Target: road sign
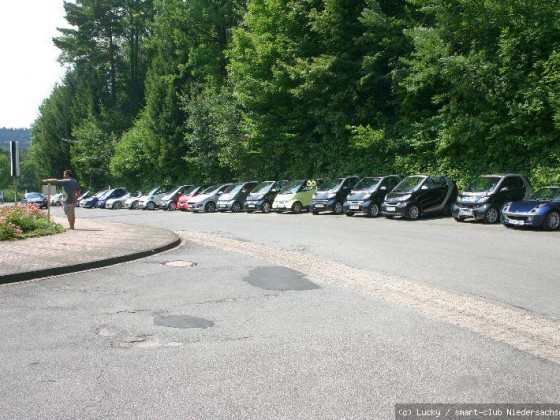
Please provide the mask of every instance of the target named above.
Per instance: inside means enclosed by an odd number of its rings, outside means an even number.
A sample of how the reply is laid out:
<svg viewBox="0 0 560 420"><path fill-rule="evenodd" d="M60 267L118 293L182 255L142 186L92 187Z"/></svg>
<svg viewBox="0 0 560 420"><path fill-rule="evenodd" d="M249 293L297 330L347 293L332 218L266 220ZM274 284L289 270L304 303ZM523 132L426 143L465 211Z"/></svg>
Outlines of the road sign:
<svg viewBox="0 0 560 420"><path fill-rule="evenodd" d="M19 155L18 142L16 141L10 141L10 147L11 169L11 176L16 177L20 176L19 159Z"/></svg>

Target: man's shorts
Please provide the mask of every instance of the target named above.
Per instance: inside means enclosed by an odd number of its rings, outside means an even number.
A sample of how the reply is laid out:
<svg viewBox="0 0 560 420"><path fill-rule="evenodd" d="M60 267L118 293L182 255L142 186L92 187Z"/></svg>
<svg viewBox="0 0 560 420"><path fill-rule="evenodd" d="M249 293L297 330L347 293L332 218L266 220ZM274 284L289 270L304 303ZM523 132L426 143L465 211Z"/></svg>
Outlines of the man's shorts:
<svg viewBox="0 0 560 420"><path fill-rule="evenodd" d="M72 204L64 203L64 212L66 216L70 217L75 215L75 211L76 203L70 203Z"/></svg>

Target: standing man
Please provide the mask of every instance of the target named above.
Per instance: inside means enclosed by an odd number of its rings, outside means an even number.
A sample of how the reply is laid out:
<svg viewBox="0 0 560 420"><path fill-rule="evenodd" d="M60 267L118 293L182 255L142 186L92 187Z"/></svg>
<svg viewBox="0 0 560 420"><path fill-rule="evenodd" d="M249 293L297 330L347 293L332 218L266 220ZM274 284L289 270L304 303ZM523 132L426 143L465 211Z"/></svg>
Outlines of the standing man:
<svg viewBox="0 0 560 420"><path fill-rule="evenodd" d="M74 230L75 220L75 209L80 192L80 186L77 180L73 178L73 173L69 170L65 170L63 174L63 179L43 179L43 183L51 183L62 186L64 192L63 199L64 211L68 219L69 225L71 230Z"/></svg>

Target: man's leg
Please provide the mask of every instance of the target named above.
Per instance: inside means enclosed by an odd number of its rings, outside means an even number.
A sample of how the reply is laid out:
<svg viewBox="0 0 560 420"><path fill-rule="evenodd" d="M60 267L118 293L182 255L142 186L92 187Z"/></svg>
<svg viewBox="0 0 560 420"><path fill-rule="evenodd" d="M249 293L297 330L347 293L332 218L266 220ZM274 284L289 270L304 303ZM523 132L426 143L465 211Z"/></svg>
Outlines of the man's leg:
<svg viewBox="0 0 560 420"><path fill-rule="evenodd" d="M69 228L72 230L76 229L75 228L75 204L64 204L64 211L67 217L69 224Z"/></svg>

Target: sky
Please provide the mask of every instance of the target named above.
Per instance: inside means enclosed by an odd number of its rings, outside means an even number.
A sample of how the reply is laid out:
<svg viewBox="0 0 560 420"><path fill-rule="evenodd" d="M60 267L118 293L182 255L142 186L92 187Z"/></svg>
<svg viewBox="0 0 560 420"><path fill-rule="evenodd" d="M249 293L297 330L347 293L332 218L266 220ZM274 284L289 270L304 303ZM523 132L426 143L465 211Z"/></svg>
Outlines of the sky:
<svg viewBox="0 0 560 420"><path fill-rule="evenodd" d="M52 38L59 35L56 27L67 27L64 17L63 0L0 0L0 127L15 128L29 128L37 118L39 106L50 94L56 83L60 83L64 73L63 67L57 62L60 51L53 45Z"/></svg>

